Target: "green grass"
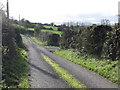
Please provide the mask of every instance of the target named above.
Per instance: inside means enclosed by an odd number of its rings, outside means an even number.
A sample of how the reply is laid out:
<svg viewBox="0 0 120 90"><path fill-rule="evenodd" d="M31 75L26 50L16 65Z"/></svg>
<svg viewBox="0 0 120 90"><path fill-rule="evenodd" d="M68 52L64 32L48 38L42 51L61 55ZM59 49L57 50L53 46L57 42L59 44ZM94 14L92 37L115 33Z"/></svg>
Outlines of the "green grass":
<svg viewBox="0 0 120 90"><path fill-rule="evenodd" d="M45 25L43 26L48 29L51 28L52 28L52 29L57 31L58 29L58 27L53 26L49 26Z"/></svg>
<svg viewBox="0 0 120 90"><path fill-rule="evenodd" d="M27 61L27 52L23 49L20 48L17 53L13 58L6 59L2 59L4 60L3 63L3 71L4 75L3 86L1 87L6 88L29 88L28 79L28 65L26 59Z"/></svg>
<svg viewBox="0 0 120 90"><path fill-rule="evenodd" d="M25 27L17 24L11 24L15 27L17 27L21 29L27 29Z"/></svg>
<svg viewBox="0 0 120 90"><path fill-rule="evenodd" d="M43 27L50 29L48 28L53 28L53 30L49 30L43 29L40 31L45 32L51 32L52 33L61 35L63 33L61 31L57 31L58 29L58 27L52 26L43 25L45 26ZM35 31L35 29L33 28L27 28L23 26L15 24L12 25L15 27L17 27L21 29L27 29L25 30Z"/></svg>
<svg viewBox="0 0 120 90"><path fill-rule="evenodd" d="M77 80L70 74L69 75L68 71L65 70L61 67L48 57L43 54L41 54L42 56L48 64L52 66L52 67L61 78L66 82L67 82L68 85L73 88L86 88L86 86Z"/></svg>
<svg viewBox="0 0 120 90"><path fill-rule="evenodd" d="M47 42L43 42L39 40L35 37L31 37L33 41L35 41L37 44L45 46L46 44L47 46Z"/></svg>
<svg viewBox="0 0 120 90"><path fill-rule="evenodd" d="M24 29L32 31L36 30L33 28L27 28L23 26L16 24L12 24L13 26L19 28L20 29Z"/></svg>
<svg viewBox="0 0 120 90"><path fill-rule="evenodd" d="M27 30L34 31L36 29L32 28L27 28Z"/></svg>
<svg viewBox="0 0 120 90"><path fill-rule="evenodd" d="M56 50L54 53L60 56L61 56L66 59L77 64L89 69L90 70L91 70L108 79L115 83L118 83L118 61L103 60L99 60L95 58L88 58L84 59L84 57L77 54L77 52L73 52L75 51L68 49L70 50Z"/></svg>
<svg viewBox="0 0 120 90"><path fill-rule="evenodd" d="M51 32L52 33L61 35L63 33L60 31L48 30L43 29L40 31L45 32Z"/></svg>

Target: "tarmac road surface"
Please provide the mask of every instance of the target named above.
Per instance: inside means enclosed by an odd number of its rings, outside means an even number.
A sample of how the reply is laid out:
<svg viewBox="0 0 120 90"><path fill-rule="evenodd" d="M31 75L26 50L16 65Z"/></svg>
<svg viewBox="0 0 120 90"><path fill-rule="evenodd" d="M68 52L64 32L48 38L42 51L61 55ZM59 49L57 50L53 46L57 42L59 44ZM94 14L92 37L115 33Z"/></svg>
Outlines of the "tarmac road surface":
<svg viewBox="0 0 120 90"><path fill-rule="evenodd" d="M40 55L40 53L44 53L45 55L49 57L63 68L69 72L71 74L78 80L84 84L89 88L111 88L110 90L114 90L112 88L118 88L118 85L113 83L110 81L95 73L87 69L82 67L67 60L57 55L50 52L49 47L45 48L44 46L41 46L36 43L30 38L26 36L22 35L23 39L24 40L29 51L28 56L29 54L30 74L31 74L30 79L31 80L30 83L31 87L35 87L56 88L66 88L70 87L66 85L64 81L59 78L59 77L54 71L43 59Z"/></svg>

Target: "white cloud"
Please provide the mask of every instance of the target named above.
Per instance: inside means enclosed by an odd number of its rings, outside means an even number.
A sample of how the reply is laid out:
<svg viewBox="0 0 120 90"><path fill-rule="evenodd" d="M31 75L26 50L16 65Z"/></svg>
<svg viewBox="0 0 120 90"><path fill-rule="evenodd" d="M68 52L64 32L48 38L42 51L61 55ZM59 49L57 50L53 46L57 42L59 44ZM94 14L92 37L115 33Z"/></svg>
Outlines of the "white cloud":
<svg viewBox="0 0 120 90"><path fill-rule="evenodd" d="M97 19L95 18L88 18L88 21L95 21Z"/></svg>
<svg viewBox="0 0 120 90"><path fill-rule="evenodd" d="M118 11L118 1L120 0L9 0L10 4L10 16L12 16L17 19L18 19L20 13L21 17L21 18L25 18L31 21L40 22L44 22L42 23L48 22L48 23L52 22L56 22L73 21L79 21L83 20L83 21L88 19L89 21L93 21L96 19L93 17L87 17L90 15L95 14L97 15L98 13L105 16L106 17L117 15ZM80 18L81 13L82 14L86 14L89 15L85 18L86 17ZM0 0L1 1L5 4L6 0ZM93 20L90 20L91 19Z"/></svg>

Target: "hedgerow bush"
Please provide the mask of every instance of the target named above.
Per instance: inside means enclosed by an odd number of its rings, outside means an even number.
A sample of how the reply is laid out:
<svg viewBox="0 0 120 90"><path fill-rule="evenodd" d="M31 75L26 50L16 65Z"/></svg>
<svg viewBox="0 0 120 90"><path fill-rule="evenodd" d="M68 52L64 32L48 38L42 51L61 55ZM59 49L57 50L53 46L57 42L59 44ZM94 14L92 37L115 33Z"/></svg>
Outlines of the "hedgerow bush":
<svg viewBox="0 0 120 90"><path fill-rule="evenodd" d="M61 37L60 44L61 48L65 49L70 48L72 48L76 50L85 55L91 55L95 56L99 58L107 58L113 60L117 60L119 58L120 48L119 50L120 46L119 47L120 43L120 35L119 37L120 33L120 29L116 29L111 27L112 26L104 25L93 25L91 26L66 26L62 27L62 29L63 33Z"/></svg>
<svg viewBox="0 0 120 90"><path fill-rule="evenodd" d="M51 32L44 32L40 31L43 29L43 26L37 26L35 27L34 36L37 37L40 41L45 42L47 42L47 45L54 46L59 46L60 36L59 34L54 34Z"/></svg>

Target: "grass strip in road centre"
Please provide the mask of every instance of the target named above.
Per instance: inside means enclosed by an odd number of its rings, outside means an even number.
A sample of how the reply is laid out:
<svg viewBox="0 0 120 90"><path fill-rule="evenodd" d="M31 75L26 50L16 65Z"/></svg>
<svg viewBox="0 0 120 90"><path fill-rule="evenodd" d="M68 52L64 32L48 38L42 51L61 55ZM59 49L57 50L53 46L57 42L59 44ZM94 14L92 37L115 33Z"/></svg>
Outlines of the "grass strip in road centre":
<svg viewBox="0 0 120 90"><path fill-rule="evenodd" d="M48 64L52 66L52 67L61 78L66 81L69 86L73 88L82 88L87 89L86 86L77 80L70 74L69 75L68 71L65 70L61 67L48 57L46 55L42 54L41 53L42 56Z"/></svg>

